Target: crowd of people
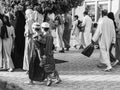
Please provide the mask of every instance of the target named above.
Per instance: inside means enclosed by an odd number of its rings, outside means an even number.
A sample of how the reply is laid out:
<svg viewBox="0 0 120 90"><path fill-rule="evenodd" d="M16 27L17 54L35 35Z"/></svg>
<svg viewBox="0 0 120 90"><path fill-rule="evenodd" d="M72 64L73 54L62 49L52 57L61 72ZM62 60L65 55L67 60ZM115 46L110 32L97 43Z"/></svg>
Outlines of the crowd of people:
<svg viewBox="0 0 120 90"><path fill-rule="evenodd" d="M56 83L60 83L62 81L61 80L57 71L55 68L55 64L54 53L55 50L59 50L59 53L65 53L65 51L69 51L69 50L71 46L70 42L72 36L74 40L73 46L76 50L77 49L85 48L91 44L94 45L97 43L100 49L100 64L97 66L100 67L100 68L104 66L106 67L105 71L111 71L113 66L114 66L119 63L120 58L119 54L120 50L119 37L120 39L120 23L117 25L115 21L114 15L112 12L108 13L106 9L101 12L101 17L98 22L98 23L93 24L93 23L88 11L83 12L84 16L83 21L80 21L78 15L74 15L74 21L72 21L72 17L70 13L71 12L68 12L64 14L56 14L58 15L48 13L46 16L43 14L39 13L38 8L38 6L31 7L29 4L26 8L20 2L9 7L4 6L4 4L1 4L0 13L0 31L1 29L0 38L0 68L8 71L11 72L16 68L21 68L26 71L28 75L30 80L29 84L33 84L33 81L43 81L47 78L47 86L50 86L52 83L52 77L56 77ZM112 53L112 49L114 45L116 50L116 54L115 57ZM56 37L54 39L54 33ZM53 76L51 75L54 74Z"/></svg>

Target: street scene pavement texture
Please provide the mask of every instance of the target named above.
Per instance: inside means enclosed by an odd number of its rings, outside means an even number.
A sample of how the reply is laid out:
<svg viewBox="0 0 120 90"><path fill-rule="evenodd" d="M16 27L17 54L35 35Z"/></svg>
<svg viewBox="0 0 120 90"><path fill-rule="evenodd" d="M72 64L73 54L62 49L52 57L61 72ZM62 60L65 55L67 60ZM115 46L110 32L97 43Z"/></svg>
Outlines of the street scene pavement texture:
<svg viewBox="0 0 120 90"><path fill-rule="evenodd" d="M120 90L120 66L118 65L110 72L104 72L103 69L98 68L96 65L99 64L99 50L95 50L91 57L89 58L82 55L81 52L83 50L80 50L70 49L70 51L65 53L61 53L55 52L55 54L54 56L56 60L56 68L59 72L60 76L62 80L63 81L59 84L55 84L53 81L53 83L50 87L46 86L46 81L44 82L35 82L35 85L27 85L25 82L29 80L25 72L19 69L16 69L14 72L0 71L0 79L9 83L13 83L17 85L23 89L24 90Z"/></svg>

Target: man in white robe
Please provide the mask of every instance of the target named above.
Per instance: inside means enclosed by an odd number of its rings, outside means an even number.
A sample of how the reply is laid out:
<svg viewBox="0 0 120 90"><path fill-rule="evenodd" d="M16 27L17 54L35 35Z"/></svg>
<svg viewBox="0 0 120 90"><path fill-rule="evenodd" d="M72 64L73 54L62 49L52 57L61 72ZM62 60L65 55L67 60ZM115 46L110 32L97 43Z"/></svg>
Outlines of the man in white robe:
<svg viewBox="0 0 120 90"><path fill-rule="evenodd" d="M112 68L111 64L110 59L109 51L110 47L111 44L115 44L116 40L116 37L114 24L112 20L107 17L107 10L103 10L102 13L102 18L99 20L97 29L92 39L95 43L98 39L99 40L100 52L100 61L101 63L106 65L108 67L104 70L106 71L110 71Z"/></svg>
<svg viewBox="0 0 120 90"><path fill-rule="evenodd" d="M92 33L91 33L92 21L91 17L89 16L87 11L86 11L82 14L84 14L83 23L82 21L82 26L86 27L85 28L83 33L84 39L85 48L86 47L91 43Z"/></svg>

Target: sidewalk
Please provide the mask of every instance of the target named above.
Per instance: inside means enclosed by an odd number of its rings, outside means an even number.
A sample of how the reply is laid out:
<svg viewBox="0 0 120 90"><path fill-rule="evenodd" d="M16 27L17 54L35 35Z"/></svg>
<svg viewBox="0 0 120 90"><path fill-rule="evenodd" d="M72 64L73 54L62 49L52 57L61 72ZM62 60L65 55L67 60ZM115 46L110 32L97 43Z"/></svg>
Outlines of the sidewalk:
<svg viewBox="0 0 120 90"><path fill-rule="evenodd" d="M7 81L10 83L14 83L18 85L25 90L120 90L120 66L116 66L112 72L104 72L103 70L96 67L96 64L98 64L98 59L99 55L98 50L95 50L94 54L89 58L86 57L81 54L79 50L73 50L73 49L68 52L61 54L56 52L55 54L55 58L58 59L59 59L59 61L56 65L57 70L59 71L62 81L61 83L57 85L53 83L50 88L46 86L46 81L41 83L37 82L36 85L30 86L24 83L24 82L28 81L28 78L24 71L19 70L15 70L17 71L11 72L1 71L0 74L0 79L5 80L3 81Z"/></svg>

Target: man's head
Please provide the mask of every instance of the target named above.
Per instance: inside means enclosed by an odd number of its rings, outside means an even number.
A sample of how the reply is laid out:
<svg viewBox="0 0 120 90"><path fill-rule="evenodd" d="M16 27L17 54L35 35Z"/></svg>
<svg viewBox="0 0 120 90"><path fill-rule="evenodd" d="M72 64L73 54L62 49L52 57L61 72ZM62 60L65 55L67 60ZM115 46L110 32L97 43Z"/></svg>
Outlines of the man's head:
<svg viewBox="0 0 120 90"><path fill-rule="evenodd" d="M83 16L88 15L88 11L84 11L83 13L85 15Z"/></svg>
<svg viewBox="0 0 120 90"><path fill-rule="evenodd" d="M108 15L108 11L106 10L102 10L102 17L103 17Z"/></svg>

